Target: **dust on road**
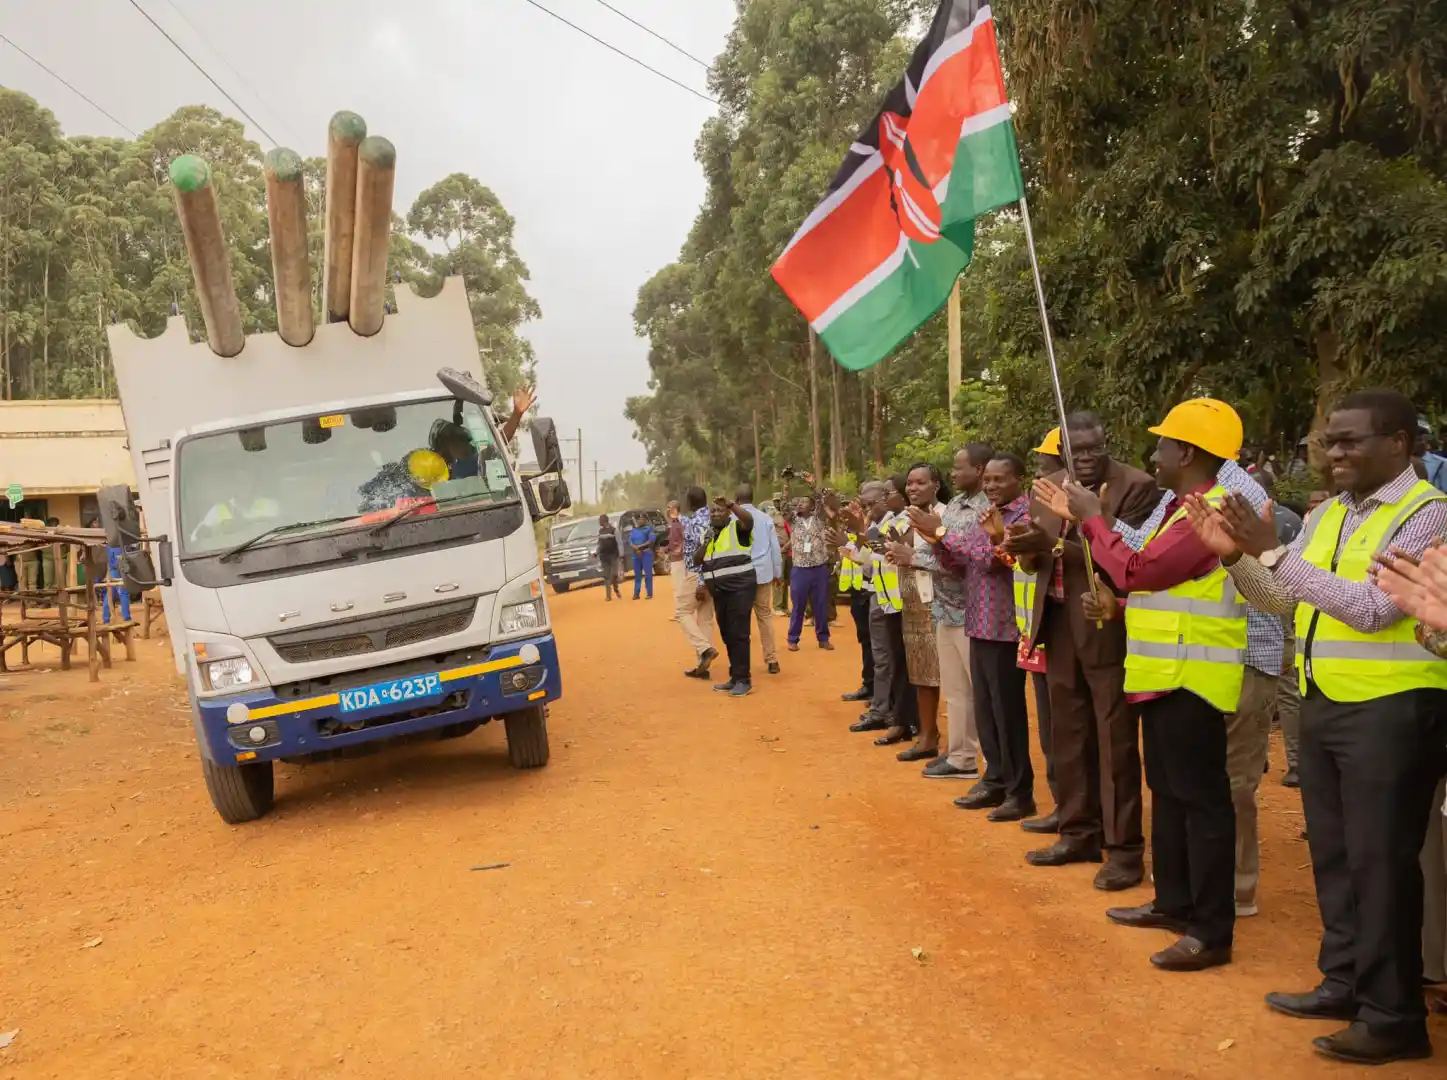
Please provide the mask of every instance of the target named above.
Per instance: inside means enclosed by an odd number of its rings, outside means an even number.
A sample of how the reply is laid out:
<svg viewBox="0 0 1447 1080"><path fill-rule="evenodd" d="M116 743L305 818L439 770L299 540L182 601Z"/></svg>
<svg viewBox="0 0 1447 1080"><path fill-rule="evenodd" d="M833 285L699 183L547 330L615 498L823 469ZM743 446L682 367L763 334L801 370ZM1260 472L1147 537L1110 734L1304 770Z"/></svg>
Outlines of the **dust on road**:
<svg viewBox="0 0 1447 1080"><path fill-rule="evenodd" d="M1242 1078L1295 1080L1347 1073L1312 1056L1309 1038L1331 1028L1269 1015L1263 993L1311 986L1317 925L1297 799L1270 778L1264 790L1262 916L1240 923L1234 966L1193 976L1155 972L1146 959L1168 936L1108 925L1091 866L1036 870L1022 862L1031 837L950 807L958 786L928 780L846 728L858 710L837 700L858 678L847 618L838 652L785 653L782 676L757 675L754 696L731 701L680 675L688 659L664 579L656 601L606 603L597 588L550 598L563 659L565 699L551 710L552 765L532 774L509 769L501 729L352 762L279 769L277 810L259 824L227 828L210 808L199 772L185 698L164 642L142 642L140 664L119 664L96 689L80 674L12 674L0 693L0 1031L21 1030L0 1058L0 1075L30 1078L486 1077L795 1078ZM1373 1072L1391 1080L1440 1076L1439 1060Z"/></svg>

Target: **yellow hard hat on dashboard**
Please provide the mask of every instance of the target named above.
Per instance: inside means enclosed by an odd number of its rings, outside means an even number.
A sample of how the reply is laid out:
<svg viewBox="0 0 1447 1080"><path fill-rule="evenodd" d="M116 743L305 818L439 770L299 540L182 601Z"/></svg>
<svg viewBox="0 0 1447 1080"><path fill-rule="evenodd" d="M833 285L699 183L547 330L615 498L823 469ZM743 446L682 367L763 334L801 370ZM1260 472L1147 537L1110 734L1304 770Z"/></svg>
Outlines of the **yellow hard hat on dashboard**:
<svg viewBox="0 0 1447 1080"><path fill-rule="evenodd" d="M450 475L449 467L445 459L435 451L427 449L418 449L409 453L405 460L407 470L411 478L422 487L429 490L436 484L448 480Z"/></svg>
<svg viewBox="0 0 1447 1080"><path fill-rule="evenodd" d="M1198 398L1183 402L1174 407L1160 424L1148 430L1153 434L1195 446L1218 458L1234 461L1239 454L1244 440L1243 425L1239 416L1231 406L1216 399Z"/></svg>
<svg viewBox="0 0 1447 1080"><path fill-rule="evenodd" d="M1047 454L1057 456L1061 456L1061 429L1057 427L1050 430L1044 437L1041 444L1034 449L1034 453Z"/></svg>

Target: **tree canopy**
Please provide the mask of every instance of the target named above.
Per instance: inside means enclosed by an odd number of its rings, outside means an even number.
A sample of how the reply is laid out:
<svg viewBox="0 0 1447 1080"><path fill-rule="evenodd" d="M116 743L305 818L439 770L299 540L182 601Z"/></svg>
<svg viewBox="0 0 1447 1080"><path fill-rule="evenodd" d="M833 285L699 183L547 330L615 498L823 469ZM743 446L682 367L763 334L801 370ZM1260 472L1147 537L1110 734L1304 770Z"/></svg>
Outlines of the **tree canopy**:
<svg viewBox="0 0 1447 1080"><path fill-rule="evenodd" d="M198 154L211 163L246 333L259 333L277 328L260 147L246 138L242 124L206 107L184 107L133 140L64 136L52 114L24 94L0 87L0 398L114 396L115 388L104 332L109 321L125 321L146 336L160 333L175 305L199 339L202 328L190 269L169 186L168 165L180 153ZM541 312L527 290L528 270L513 247L514 222L494 193L474 178L455 173L420 194L405 218L394 215L389 278L399 274L425 295L435 294L448 274L463 274L467 283L483 369L494 391L506 395L533 377L534 353L517 331ZM320 318L325 160L305 161L315 306Z"/></svg>
<svg viewBox="0 0 1447 1080"><path fill-rule="evenodd" d="M1248 443L1274 448L1305 433L1343 392L1369 383L1399 386L1429 412L1447 407L1447 4L1410 0L1017 0L994 8L1068 406L1102 412L1122 452L1138 453L1151 443L1145 429L1180 398L1208 393L1234 403L1246 421ZM880 367L862 376L841 370L822 351L811 364L806 325L769 278L769 266L823 193L849 142L897 78L935 0L745 0L711 81L722 107L696 144L708 191L679 258L641 288L634 320L650 344L651 392L627 403L651 462L670 484L774 473L787 462L838 472L944 453L951 443L982 432L1009 449L1028 449L1053 422L1054 404L1020 215L1007 210L979 223L975 260L961 278L966 382L948 423L944 316L936 317Z"/></svg>

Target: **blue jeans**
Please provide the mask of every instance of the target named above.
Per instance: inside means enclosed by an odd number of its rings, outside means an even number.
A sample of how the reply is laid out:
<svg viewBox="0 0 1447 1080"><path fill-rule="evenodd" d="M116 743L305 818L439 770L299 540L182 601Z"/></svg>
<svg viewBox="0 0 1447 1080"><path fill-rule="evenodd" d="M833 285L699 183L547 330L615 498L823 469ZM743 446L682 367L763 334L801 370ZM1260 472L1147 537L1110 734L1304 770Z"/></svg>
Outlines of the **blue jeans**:
<svg viewBox="0 0 1447 1080"><path fill-rule="evenodd" d="M802 568L796 565L791 569L790 586L792 600L787 641L792 645L799 644L805 613L806 601L812 604L814 626L817 639L822 644L829 641L830 633L828 620L829 606L830 567L826 565Z"/></svg>
<svg viewBox="0 0 1447 1080"><path fill-rule="evenodd" d="M635 551L633 555L634 583L633 595L635 600L639 597L641 587L646 583L647 595L650 600L653 596L653 577L654 553L651 549L643 552Z"/></svg>

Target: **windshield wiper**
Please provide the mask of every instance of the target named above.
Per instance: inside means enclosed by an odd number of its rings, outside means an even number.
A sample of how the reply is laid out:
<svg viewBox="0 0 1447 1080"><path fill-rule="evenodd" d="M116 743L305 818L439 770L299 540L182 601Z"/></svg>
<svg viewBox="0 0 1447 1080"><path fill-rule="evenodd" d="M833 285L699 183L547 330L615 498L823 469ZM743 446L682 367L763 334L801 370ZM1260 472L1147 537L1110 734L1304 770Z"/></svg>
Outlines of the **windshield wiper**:
<svg viewBox="0 0 1447 1080"><path fill-rule="evenodd" d="M241 554L264 541L295 530L324 526L350 520L356 515L348 515L317 520L280 525L267 530L228 550L219 557L221 562L232 561Z"/></svg>
<svg viewBox="0 0 1447 1080"><path fill-rule="evenodd" d="M475 494L467 494L448 497L427 502L414 503L395 516L369 530L368 536L376 536L380 535L401 521L425 510L433 510L445 505L480 498Z"/></svg>

